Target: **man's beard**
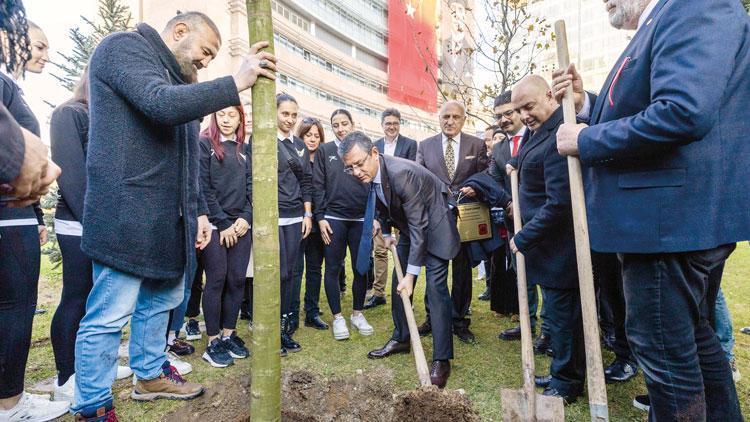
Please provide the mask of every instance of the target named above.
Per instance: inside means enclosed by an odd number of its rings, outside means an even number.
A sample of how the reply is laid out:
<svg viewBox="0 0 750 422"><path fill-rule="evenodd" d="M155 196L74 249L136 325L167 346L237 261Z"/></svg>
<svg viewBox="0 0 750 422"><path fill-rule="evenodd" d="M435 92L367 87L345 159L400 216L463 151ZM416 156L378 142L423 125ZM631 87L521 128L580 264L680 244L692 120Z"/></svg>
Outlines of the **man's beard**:
<svg viewBox="0 0 750 422"><path fill-rule="evenodd" d="M185 41L174 53L174 55L180 67L180 72L187 83L193 83L198 82L197 71L190 56L189 37Z"/></svg>

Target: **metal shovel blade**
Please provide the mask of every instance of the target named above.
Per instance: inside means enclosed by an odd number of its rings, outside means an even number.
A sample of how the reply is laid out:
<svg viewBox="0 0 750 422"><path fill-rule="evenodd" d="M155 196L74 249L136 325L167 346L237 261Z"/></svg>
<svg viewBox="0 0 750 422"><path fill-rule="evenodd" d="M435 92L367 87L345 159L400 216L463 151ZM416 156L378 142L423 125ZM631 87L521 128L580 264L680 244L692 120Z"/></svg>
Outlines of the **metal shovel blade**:
<svg viewBox="0 0 750 422"><path fill-rule="evenodd" d="M505 389L501 389L501 400L503 411L503 422L565 422L563 398L557 397L544 396L535 392L535 403L536 417L529 415L529 409L527 403L527 396L523 390Z"/></svg>

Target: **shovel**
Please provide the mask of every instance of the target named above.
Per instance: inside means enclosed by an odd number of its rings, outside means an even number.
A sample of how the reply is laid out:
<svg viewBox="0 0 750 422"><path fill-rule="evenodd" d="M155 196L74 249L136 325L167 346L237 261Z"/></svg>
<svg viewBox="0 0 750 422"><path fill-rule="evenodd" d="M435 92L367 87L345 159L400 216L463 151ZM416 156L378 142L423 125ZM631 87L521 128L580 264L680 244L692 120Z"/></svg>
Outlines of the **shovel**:
<svg viewBox="0 0 750 422"><path fill-rule="evenodd" d="M429 371L418 331L416 322L411 304L410 298L407 292L402 290L400 294L409 329L411 346L413 353L421 387L432 386L430 378ZM403 277L402 269L395 246L391 244L390 249L393 256L395 269L399 283L402 281Z"/></svg>
<svg viewBox="0 0 750 422"><path fill-rule="evenodd" d="M564 406L562 398L546 396L536 393L534 379L535 367L531 335L530 319L528 305L526 272L524 254L516 253L517 281L521 338L523 389L518 390L506 389L501 389L501 400L503 411L503 421L508 422L547 421L554 422L564 422ZM517 171L513 170L511 174L513 217L515 233L519 232L522 227L520 211Z"/></svg>

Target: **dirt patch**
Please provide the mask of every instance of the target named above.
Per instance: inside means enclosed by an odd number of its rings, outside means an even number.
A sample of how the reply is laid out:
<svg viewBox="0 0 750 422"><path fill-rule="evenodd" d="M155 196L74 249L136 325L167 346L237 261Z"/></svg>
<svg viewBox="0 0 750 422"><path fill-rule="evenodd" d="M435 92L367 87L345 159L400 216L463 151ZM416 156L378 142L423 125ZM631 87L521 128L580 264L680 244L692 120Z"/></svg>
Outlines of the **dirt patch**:
<svg viewBox="0 0 750 422"><path fill-rule="evenodd" d="M431 421L446 420L462 422L479 421L478 415L467 398L462 394L434 389L423 389L394 394L393 377L388 370L366 374L362 373L351 377L330 379L323 379L308 371L285 372L282 376L282 421L299 422L343 422L366 421L388 422L397 421ZM217 420L235 422L250 421L249 401L250 389L250 376L237 378L230 378L209 387L203 396L191 401L165 417L163 421L186 420Z"/></svg>

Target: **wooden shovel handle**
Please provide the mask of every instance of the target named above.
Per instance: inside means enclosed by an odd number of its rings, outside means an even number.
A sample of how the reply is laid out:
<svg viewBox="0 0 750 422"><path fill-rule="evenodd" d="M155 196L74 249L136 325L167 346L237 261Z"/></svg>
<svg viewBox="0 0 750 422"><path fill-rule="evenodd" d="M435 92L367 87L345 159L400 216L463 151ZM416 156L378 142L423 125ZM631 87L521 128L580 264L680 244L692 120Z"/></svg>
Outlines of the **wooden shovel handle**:
<svg viewBox="0 0 750 422"><path fill-rule="evenodd" d="M581 166L579 157L568 156L568 161L572 209L574 222L575 240L584 333L587 368L587 381L591 420L598 422L609 420L606 387L604 378L599 333L589 238ZM555 24L557 54L560 68L567 69L570 63L568 49L566 29L564 20L558 20ZM576 124L576 115L574 103L572 86L569 86L563 96L562 103L565 123Z"/></svg>
<svg viewBox="0 0 750 422"><path fill-rule="evenodd" d="M400 295L406 317L410 335L410 340L415 362L416 368L421 386L428 386L432 385L430 378L428 365L425 356L411 304L410 298L406 291L401 291ZM395 244L391 245L390 250L393 256L395 269L399 283L403 280L403 273Z"/></svg>

